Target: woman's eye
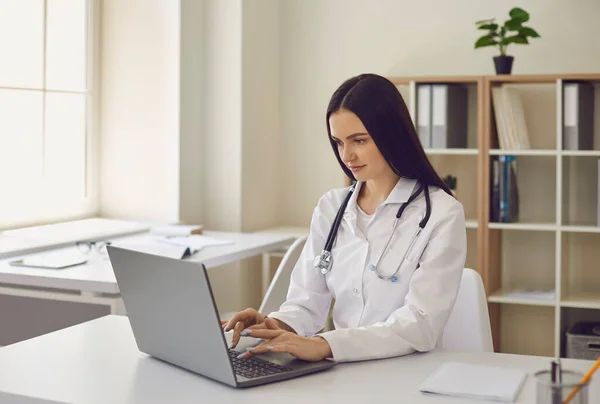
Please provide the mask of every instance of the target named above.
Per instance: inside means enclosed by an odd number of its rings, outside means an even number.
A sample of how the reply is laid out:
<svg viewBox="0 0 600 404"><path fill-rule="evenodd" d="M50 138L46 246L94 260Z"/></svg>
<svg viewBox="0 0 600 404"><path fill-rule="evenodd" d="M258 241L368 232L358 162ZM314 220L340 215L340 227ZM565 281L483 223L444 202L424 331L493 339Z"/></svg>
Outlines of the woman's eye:
<svg viewBox="0 0 600 404"><path fill-rule="evenodd" d="M354 141L358 144L362 144L365 143L365 140L363 139L357 139Z"/></svg>

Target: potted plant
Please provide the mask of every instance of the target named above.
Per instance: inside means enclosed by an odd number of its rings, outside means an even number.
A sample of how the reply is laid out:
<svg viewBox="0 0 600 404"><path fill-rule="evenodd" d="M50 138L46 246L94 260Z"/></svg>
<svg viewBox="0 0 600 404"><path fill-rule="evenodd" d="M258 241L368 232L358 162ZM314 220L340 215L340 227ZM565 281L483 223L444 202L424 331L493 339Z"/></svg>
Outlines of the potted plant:
<svg viewBox="0 0 600 404"><path fill-rule="evenodd" d="M520 8L512 8L509 13L510 18L501 25L497 24L494 19L481 20L476 22L479 30L485 30L489 32L481 37L475 42L475 49L490 46L495 46L499 48L500 55L493 58L497 74L510 74L514 58L506 54L507 47L511 44L528 44L528 38L537 38L541 36L533 29L522 24L529 20L529 13Z"/></svg>

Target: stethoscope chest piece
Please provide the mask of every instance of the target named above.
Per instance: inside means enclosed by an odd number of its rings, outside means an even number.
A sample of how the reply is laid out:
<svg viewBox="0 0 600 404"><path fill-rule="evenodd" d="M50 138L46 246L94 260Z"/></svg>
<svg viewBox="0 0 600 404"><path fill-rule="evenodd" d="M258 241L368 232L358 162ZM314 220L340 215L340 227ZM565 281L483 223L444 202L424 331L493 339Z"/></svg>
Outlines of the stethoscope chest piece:
<svg viewBox="0 0 600 404"><path fill-rule="evenodd" d="M331 271L333 261L331 251L323 250L320 254L315 257L314 262L314 267L316 268L324 275Z"/></svg>

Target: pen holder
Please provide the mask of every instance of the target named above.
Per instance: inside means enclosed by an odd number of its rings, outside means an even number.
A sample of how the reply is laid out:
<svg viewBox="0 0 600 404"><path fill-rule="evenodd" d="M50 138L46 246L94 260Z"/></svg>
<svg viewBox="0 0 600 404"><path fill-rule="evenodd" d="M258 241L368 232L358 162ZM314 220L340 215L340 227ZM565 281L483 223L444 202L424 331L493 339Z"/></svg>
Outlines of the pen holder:
<svg viewBox="0 0 600 404"><path fill-rule="evenodd" d="M588 383L578 384L585 374L579 372L564 370L561 371L561 376L558 382L552 383L551 371L550 370L539 371L534 374L536 381L536 404L561 404L578 385L579 390L568 404L588 404Z"/></svg>

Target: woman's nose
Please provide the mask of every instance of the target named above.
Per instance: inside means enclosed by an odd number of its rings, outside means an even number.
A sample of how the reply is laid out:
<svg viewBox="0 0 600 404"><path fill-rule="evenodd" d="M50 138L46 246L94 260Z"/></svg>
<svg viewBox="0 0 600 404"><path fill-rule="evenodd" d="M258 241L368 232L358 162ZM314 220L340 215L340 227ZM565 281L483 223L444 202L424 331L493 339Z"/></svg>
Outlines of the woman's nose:
<svg viewBox="0 0 600 404"><path fill-rule="evenodd" d="M347 163L352 161L355 157L354 153L351 147L344 147L342 153L342 161L346 162Z"/></svg>

